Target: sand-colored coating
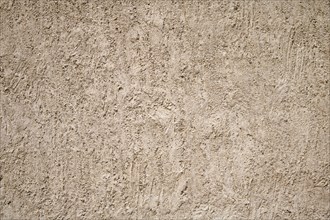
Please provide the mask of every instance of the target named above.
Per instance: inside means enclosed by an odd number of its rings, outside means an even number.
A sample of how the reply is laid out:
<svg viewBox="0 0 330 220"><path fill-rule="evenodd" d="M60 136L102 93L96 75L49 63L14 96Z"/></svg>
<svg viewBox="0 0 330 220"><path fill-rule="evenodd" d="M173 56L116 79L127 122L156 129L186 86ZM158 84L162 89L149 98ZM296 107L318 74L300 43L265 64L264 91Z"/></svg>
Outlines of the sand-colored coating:
<svg viewBox="0 0 330 220"><path fill-rule="evenodd" d="M295 219L299 220L330 219L329 90L329 48L330 2L326 0L308 1L265 0L231 1L105 1L69 1L65 0L51 1L0 0L0 85L1 90L0 133L0 219L226 219Z"/></svg>

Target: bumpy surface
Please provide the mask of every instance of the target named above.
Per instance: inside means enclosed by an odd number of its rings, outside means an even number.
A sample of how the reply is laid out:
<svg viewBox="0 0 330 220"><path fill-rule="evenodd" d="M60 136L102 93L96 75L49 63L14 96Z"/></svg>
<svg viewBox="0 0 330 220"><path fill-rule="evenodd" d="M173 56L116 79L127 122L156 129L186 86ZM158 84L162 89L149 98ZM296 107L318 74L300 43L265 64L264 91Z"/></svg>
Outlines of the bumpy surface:
<svg viewBox="0 0 330 220"><path fill-rule="evenodd" d="M48 1L0 0L0 73L1 91L0 206L0 219L68 219L251 219L329 219L329 189L329 44L330 4L328 0L312 1L305 0L297 1L272 0L264 1L104 1Z"/></svg>

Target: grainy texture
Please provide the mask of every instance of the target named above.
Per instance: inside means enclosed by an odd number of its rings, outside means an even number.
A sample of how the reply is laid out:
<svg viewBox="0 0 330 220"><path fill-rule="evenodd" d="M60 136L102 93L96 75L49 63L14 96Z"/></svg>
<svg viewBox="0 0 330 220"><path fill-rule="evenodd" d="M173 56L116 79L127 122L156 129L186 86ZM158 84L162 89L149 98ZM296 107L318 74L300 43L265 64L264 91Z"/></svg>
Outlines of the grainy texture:
<svg viewBox="0 0 330 220"><path fill-rule="evenodd" d="M275 0L263 1L104 1L49 1L0 0L0 68L1 96L0 126L1 130L0 167L0 219L105 219L307 219L330 219L329 148L329 46L330 2L326 0L310 1L306 0L296 1Z"/></svg>

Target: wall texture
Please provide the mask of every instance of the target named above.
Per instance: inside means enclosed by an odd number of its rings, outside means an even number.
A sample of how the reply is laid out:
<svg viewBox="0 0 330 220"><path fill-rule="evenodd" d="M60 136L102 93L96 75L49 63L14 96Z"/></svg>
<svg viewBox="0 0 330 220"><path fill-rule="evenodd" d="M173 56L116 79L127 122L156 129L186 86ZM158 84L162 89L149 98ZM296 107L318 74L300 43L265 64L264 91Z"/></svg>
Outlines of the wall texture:
<svg viewBox="0 0 330 220"><path fill-rule="evenodd" d="M50 1L0 0L0 69L1 101L0 122L1 134L0 163L0 219L176 219L330 219L329 84L329 64L330 2L326 0L201 1L86 1Z"/></svg>

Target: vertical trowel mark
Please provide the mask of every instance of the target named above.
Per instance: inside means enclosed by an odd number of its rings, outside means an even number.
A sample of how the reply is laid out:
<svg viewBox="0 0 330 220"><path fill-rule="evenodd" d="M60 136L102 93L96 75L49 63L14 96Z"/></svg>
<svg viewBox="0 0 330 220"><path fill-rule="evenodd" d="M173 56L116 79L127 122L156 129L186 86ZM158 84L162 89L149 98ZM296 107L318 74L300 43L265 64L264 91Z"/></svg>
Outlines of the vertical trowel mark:
<svg viewBox="0 0 330 220"><path fill-rule="evenodd" d="M294 63L293 72L293 79L296 80L297 71L299 71L299 67L298 65L299 61L299 57L300 51L301 49L298 48L296 52L296 54L295 58L296 58Z"/></svg>
<svg viewBox="0 0 330 220"><path fill-rule="evenodd" d="M154 177L151 182L150 190L149 195L149 200L151 198L152 194L153 187L154 183Z"/></svg>
<svg viewBox="0 0 330 220"><path fill-rule="evenodd" d="M250 25L249 25L252 29L254 25L254 14L255 8L254 10L255 5L255 1L251 1L251 8L250 21Z"/></svg>
<svg viewBox="0 0 330 220"><path fill-rule="evenodd" d="M293 44L294 43L295 29L294 27L291 27L289 32L289 36L287 50L286 65L287 63L287 71L289 72L291 71L290 60L291 53Z"/></svg>
<svg viewBox="0 0 330 220"><path fill-rule="evenodd" d="M275 178L273 191L272 192L272 200L274 201L272 205L272 208L270 212L270 217L269 219L273 220L275 217L277 212L278 206L278 202L276 201L278 197L276 191L277 193L277 180L278 182L277 178Z"/></svg>
<svg viewBox="0 0 330 220"><path fill-rule="evenodd" d="M305 56L305 52L304 48L299 48L301 49L297 49L296 60L295 64L294 77L295 81L299 80L301 77L301 76L303 69Z"/></svg>
<svg viewBox="0 0 330 220"><path fill-rule="evenodd" d="M247 4L244 0L242 12L243 19L245 22L243 23L246 23L246 31L245 31L248 36L250 32L250 31L253 27L254 13L254 1L247 1Z"/></svg>
<svg viewBox="0 0 330 220"><path fill-rule="evenodd" d="M137 189L135 195L136 193L136 217L138 220L139 216L139 201L140 197L139 188L139 180L140 182L139 175L140 170L138 165L137 167L137 173L136 171L137 175L137 182L136 180L137 184Z"/></svg>
<svg viewBox="0 0 330 220"><path fill-rule="evenodd" d="M182 205L186 200L186 192L188 188L188 180L185 175L181 174L180 173L177 179L176 189L173 194L172 207L172 211L177 211Z"/></svg>
<svg viewBox="0 0 330 220"><path fill-rule="evenodd" d="M20 70L22 65L23 65L23 62L20 62L17 66L14 72L14 77L12 77L9 88L14 89L15 89L17 85L20 80L21 76L19 73ZM18 76L18 81L15 82L15 76Z"/></svg>
<svg viewBox="0 0 330 220"><path fill-rule="evenodd" d="M306 56L304 48L302 48L302 51L300 63L298 74L299 79L300 79L303 72L304 67L304 63L305 57Z"/></svg>
<svg viewBox="0 0 330 220"><path fill-rule="evenodd" d="M133 157L131 162L130 171L130 180L131 186L130 186L132 190L134 186L133 181L133 171L134 167L135 153L133 153Z"/></svg>

